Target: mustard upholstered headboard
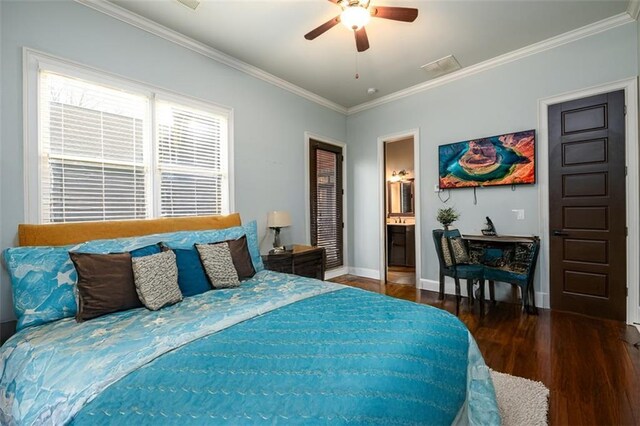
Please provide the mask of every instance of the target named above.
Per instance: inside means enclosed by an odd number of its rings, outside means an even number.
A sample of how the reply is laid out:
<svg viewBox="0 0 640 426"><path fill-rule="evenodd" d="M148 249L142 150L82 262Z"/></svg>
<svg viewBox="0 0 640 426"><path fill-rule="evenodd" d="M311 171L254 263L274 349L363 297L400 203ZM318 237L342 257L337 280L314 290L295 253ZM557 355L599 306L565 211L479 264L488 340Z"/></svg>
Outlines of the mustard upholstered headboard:
<svg viewBox="0 0 640 426"><path fill-rule="evenodd" d="M128 237L187 230L222 229L241 225L241 218L237 212L226 216L204 216L135 220L67 223L36 225L22 224L18 226L19 246L55 246L81 243L89 240Z"/></svg>

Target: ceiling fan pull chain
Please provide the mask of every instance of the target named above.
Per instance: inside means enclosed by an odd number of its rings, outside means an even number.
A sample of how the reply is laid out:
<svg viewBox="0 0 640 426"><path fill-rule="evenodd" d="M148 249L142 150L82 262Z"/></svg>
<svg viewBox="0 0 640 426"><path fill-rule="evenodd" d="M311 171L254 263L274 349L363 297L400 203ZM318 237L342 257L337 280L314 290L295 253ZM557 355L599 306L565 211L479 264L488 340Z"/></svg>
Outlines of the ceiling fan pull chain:
<svg viewBox="0 0 640 426"><path fill-rule="evenodd" d="M358 56L356 51L355 58L355 79L359 79L358 66Z"/></svg>

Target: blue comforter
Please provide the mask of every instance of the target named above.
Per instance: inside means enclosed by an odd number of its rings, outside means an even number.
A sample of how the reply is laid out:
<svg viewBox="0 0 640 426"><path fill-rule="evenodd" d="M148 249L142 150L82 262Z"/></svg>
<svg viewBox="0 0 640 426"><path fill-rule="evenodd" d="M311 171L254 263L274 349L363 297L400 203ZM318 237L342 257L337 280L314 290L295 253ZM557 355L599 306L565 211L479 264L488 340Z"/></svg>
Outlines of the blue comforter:
<svg viewBox="0 0 640 426"><path fill-rule="evenodd" d="M0 359L0 420L4 424L194 424L213 423L246 424L298 423L411 424L499 424L500 420L488 371L464 324L444 311L360 290L264 270L239 288L211 291L156 312L138 309L78 324L71 319L23 330L1 348Z"/></svg>

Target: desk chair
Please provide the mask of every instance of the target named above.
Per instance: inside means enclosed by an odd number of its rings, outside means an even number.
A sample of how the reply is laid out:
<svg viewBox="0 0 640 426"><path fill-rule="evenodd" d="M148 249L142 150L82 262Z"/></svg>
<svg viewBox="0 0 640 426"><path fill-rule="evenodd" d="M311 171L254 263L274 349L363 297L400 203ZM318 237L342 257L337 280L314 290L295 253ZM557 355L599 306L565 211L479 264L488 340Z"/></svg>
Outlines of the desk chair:
<svg viewBox="0 0 640 426"><path fill-rule="evenodd" d="M433 238L440 266L439 277L439 296L441 300L444 298L444 288L445 276L452 277L455 283L456 301L456 315L459 315L459 307L461 299L460 279L467 279L467 289L469 300L469 305L473 306L473 281L477 279L480 284L480 314L484 315L484 268L482 265L466 264L458 264L456 261L454 251L451 244L451 238L461 237L459 230L445 230L437 229L432 231ZM445 262L442 247L442 238L444 234L451 254L452 262L452 266L447 266Z"/></svg>
<svg viewBox="0 0 640 426"><path fill-rule="evenodd" d="M488 266L484 266L484 278L488 280L490 293L491 303L495 303L494 289L495 281L503 282L518 286L521 290L522 296L523 311L529 314L537 314L537 308L535 302L534 281L534 277L540 246L540 240L536 237L531 243L531 248L528 254L529 258L525 264L527 264L526 269L518 272L506 270Z"/></svg>

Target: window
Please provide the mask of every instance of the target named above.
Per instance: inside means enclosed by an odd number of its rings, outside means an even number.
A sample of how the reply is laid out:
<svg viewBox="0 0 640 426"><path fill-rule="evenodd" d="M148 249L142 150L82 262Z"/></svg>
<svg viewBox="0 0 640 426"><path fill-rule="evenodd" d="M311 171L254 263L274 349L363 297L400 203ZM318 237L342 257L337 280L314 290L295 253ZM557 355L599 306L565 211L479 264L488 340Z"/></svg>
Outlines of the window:
<svg viewBox="0 0 640 426"><path fill-rule="evenodd" d="M326 248L327 269L337 268L343 265L344 248L343 243L344 233L343 210L343 156L341 147L310 139L310 169L310 212L311 244Z"/></svg>
<svg viewBox="0 0 640 426"><path fill-rule="evenodd" d="M112 78L105 82L97 76L76 75L40 66L37 72L37 155L29 157L37 160L38 182L27 186L29 190L37 190L38 197L28 196L32 200L38 200L37 214L31 212L30 217L42 223L150 218L149 217L223 214L230 212L228 164L228 112L213 106L123 82L121 87ZM29 168L37 166L30 161Z"/></svg>
<svg viewBox="0 0 640 426"><path fill-rule="evenodd" d="M148 112L148 99L142 96L134 95L48 72L42 72L40 78L41 126L41 219L42 223L59 222L145 218L149 215L147 197L145 145L148 145L149 136L145 129L149 121Z"/></svg>
<svg viewBox="0 0 640 426"><path fill-rule="evenodd" d="M221 214L223 210L223 198L224 176L221 166L224 157L220 141L226 124L219 116L161 100L156 106L157 114L158 155L157 168L160 190L160 215L165 216L177 216L211 214Z"/></svg>

